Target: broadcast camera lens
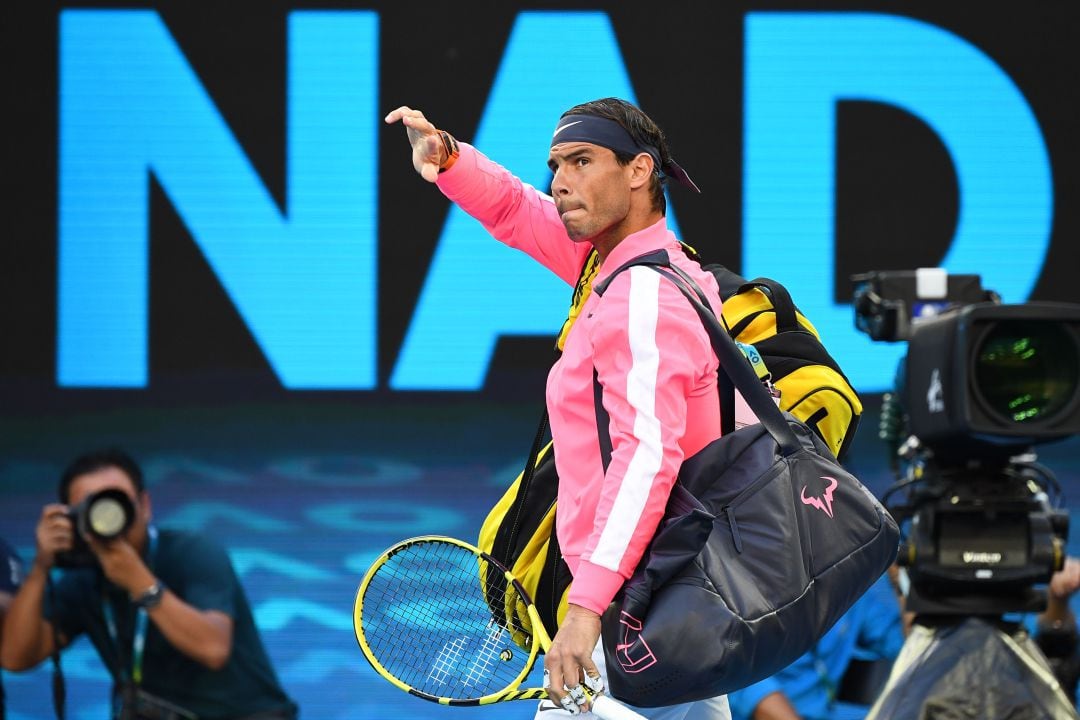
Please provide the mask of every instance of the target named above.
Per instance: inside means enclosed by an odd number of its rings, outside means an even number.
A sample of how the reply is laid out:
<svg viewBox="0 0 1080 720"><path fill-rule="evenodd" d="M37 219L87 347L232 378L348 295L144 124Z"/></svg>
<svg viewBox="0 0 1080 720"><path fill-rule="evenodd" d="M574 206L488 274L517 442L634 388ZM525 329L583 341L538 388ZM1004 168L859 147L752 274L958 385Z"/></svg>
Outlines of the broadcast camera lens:
<svg viewBox="0 0 1080 720"><path fill-rule="evenodd" d="M973 379L976 391L989 411L1005 424L1033 424L1050 420L1071 404L1076 395L1080 373L1080 350L1076 339L1065 324L1051 321L1001 320L991 324L979 342L974 357Z"/></svg>

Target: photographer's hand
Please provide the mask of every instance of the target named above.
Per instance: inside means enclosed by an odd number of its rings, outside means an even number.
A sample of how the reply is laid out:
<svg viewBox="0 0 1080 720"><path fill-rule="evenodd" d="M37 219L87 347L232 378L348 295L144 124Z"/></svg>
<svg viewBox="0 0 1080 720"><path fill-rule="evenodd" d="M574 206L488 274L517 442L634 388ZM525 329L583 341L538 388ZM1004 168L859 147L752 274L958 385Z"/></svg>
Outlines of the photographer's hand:
<svg viewBox="0 0 1080 720"><path fill-rule="evenodd" d="M134 600L154 584L155 578L143 561L138 552L126 539L120 538L104 541L91 537L86 540L98 560L107 579L115 585L126 590Z"/></svg>
<svg viewBox="0 0 1080 720"><path fill-rule="evenodd" d="M71 550L75 531L68 514L68 507L61 504L49 504L44 507L36 529L36 553L34 565L47 572L54 565L57 553Z"/></svg>
<svg viewBox="0 0 1080 720"><path fill-rule="evenodd" d="M185 655L212 670L220 670L225 664L232 652L233 621L227 614L214 610L201 610L188 604L166 587L159 603L147 610L150 618L171 645ZM107 541L89 538L88 542L109 581L127 591L134 602L158 582L133 545L122 537Z"/></svg>
<svg viewBox="0 0 1080 720"><path fill-rule="evenodd" d="M3 642L0 646L0 665L9 670L21 671L32 668L54 652L58 641L61 648L67 645L68 639L60 632L56 632L43 613L44 599L50 571L55 562L56 553L72 549L74 528L68 516L68 507L61 504L49 504L44 507L35 531L36 547L35 559L3 619Z"/></svg>

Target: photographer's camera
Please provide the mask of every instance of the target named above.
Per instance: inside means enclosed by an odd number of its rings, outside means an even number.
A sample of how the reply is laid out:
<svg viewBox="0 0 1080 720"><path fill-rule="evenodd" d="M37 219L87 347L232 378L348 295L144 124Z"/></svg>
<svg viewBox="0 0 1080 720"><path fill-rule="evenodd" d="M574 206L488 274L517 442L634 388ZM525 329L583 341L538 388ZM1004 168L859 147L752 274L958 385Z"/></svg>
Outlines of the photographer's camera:
<svg viewBox="0 0 1080 720"><path fill-rule="evenodd" d="M79 503L68 510L68 516L74 528L73 542L70 550L57 554L56 566L69 568L94 566L97 562L85 538L90 537L104 541L109 541L124 534L135 520L135 507L130 497L122 489L110 488L89 495Z"/></svg>

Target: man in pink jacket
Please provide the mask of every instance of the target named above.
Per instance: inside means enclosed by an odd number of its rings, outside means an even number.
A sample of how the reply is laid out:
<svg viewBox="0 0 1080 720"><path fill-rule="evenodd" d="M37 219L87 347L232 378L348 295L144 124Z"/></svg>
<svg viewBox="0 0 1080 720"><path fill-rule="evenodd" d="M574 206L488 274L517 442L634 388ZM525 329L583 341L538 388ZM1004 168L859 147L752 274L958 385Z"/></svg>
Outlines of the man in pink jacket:
<svg viewBox="0 0 1080 720"><path fill-rule="evenodd" d="M673 283L648 267L636 266L615 276L602 295L589 292L565 338L562 356L548 375L547 402L559 476L557 531L560 546L573 576L568 609L544 661L554 706L574 715L589 707L581 683L599 676L604 654L599 644L602 614L635 568L658 525L682 461L720 436L717 360L698 316ZM613 97L578 105L564 113L554 129L548 163L553 175L551 197L524 183L468 145L432 125L421 112L402 106L386 116L386 123L402 122L406 126L416 170L505 244L527 253L574 287L594 247L600 260L588 289L599 286L630 259L662 250L703 289L717 314L721 305L715 279L687 256L666 223L665 182L670 177L698 190L671 157L662 131L636 106ZM666 720L729 718L726 697L707 701L644 711L651 717ZM598 430L593 392L598 380L609 427Z"/></svg>

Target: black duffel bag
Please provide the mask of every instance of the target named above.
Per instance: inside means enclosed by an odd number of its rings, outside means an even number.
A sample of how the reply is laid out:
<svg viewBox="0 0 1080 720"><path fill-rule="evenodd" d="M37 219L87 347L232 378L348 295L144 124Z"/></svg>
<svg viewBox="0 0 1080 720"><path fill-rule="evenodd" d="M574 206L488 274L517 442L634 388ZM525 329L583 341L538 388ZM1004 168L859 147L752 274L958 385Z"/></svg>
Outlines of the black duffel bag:
<svg viewBox="0 0 1080 720"><path fill-rule="evenodd" d="M823 442L799 420L780 411L742 354L705 304L701 290L679 268L643 261L674 282L697 310L709 334L722 367L721 397L737 388L761 422L726 434L683 463L663 520L636 571L602 617L609 690L617 699L637 706L652 707L704 699L739 689L774 674L810 649L895 560L900 536L895 521L867 489L839 465Z"/></svg>

